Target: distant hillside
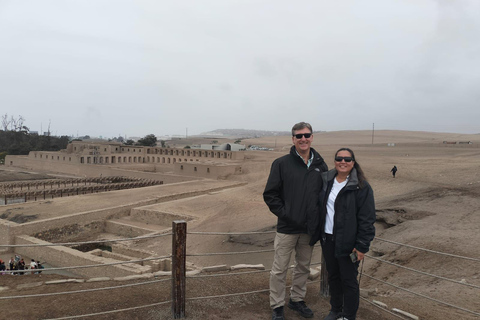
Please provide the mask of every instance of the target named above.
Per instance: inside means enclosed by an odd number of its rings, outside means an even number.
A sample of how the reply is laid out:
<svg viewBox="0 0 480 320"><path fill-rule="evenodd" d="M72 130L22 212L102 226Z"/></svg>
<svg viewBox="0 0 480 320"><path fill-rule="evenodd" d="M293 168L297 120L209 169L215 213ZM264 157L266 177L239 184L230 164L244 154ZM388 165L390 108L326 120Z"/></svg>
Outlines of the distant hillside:
<svg viewBox="0 0 480 320"><path fill-rule="evenodd" d="M259 130L237 129L218 129L208 132L201 133L199 136L223 137L246 138L255 138L267 136L281 136L290 135L290 131L271 131Z"/></svg>

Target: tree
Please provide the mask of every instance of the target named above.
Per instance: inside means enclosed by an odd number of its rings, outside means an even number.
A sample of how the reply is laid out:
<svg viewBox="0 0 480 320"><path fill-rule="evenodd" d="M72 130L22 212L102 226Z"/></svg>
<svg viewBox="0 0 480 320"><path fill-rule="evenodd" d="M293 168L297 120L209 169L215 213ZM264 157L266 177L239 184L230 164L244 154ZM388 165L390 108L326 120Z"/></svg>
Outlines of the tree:
<svg viewBox="0 0 480 320"><path fill-rule="evenodd" d="M28 132L29 131L28 127L24 126L25 119L24 117L20 115L16 119L14 116L10 116L10 119L8 119L8 114L6 114L1 116L1 126L4 132L5 131L12 131L17 132L24 131Z"/></svg>
<svg viewBox="0 0 480 320"><path fill-rule="evenodd" d="M163 148L167 147L166 146L165 140L160 140L161 146Z"/></svg>
<svg viewBox="0 0 480 320"><path fill-rule="evenodd" d="M241 142L241 140L239 139L233 142L236 144L240 144Z"/></svg>
<svg viewBox="0 0 480 320"><path fill-rule="evenodd" d="M139 139L136 144L136 145L143 146L147 146L152 147L156 145L157 139L155 135L153 134L149 134L143 138Z"/></svg>
<svg viewBox="0 0 480 320"><path fill-rule="evenodd" d="M133 145L134 143L135 142L131 139L127 139L129 140L125 140L127 141L123 144L128 145Z"/></svg>
<svg viewBox="0 0 480 320"><path fill-rule="evenodd" d="M0 152L0 164L5 164L5 158L8 153L6 152Z"/></svg>
<svg viewBox="0 0 480 320"><path fill-rule="evenodd" d="M218 142L218 140L212 140L211 144L217 144Z"/></svg>
<svg viewBox="0 0 480 320"><path fill-rule="evenodd" d="M192 148L188 145L183 148L185 149L190 149Z"/></svg>
<svg viewBox="0 0 480 320"><path fill-rule="evenodd" d="M8 118L8 114L4 114L6 115L2 115L2 120L1 118L2 125L1 123L3 131L8 131L8 128L10 124L10 120Z"/></svg>

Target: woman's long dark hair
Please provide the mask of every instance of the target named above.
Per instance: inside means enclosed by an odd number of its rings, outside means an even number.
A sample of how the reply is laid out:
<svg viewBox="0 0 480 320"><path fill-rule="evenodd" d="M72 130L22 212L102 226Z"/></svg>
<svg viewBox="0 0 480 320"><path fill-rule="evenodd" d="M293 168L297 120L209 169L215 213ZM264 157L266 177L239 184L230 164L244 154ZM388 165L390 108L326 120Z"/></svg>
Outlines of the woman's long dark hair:
<svg viewBox="0 0 480 320"><path fill-rule="evenodd" d="M364 173L355 157L354 153L351 149L347 148L341 148L335 153L335 157L337 157L337 154L341 151L345 151L349 152L354 161L354 169L355 167L357 173L358 183L361 188L364 187L364 186L367 181L367 180Z"/></svg>

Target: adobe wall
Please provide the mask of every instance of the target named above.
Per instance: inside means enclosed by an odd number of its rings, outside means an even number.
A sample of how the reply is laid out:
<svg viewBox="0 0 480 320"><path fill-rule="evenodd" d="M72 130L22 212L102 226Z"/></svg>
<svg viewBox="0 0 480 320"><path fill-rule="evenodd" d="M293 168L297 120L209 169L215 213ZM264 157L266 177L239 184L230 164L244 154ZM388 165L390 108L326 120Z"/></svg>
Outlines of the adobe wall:
<svg viewBox="0 0 480 320"><path fill-rule="evenodd" d="M147 223L164 226L171 228L171 224L173 220L182 220L189 221L193 219L188 216L171 213L163 212L156 210L150 210L148 206L145 207L137 208L131 210L130 216L136 221Z"/></svg>
<svg viewBox="0 0 480 320"><path fill-rule="evenodd" d="M207 150L185 149L153 147L131 146L121 146L116 144L72 142L64 149L58 152L50 151L31 151L27 157L33 161L48 162L58 164L108 164L128 164L143 163L172 164L178 162L193 162L213 160L220 160L224 161L244 159L244 152L221 150ZM9 156L5 163L8 166L15 166L15 156Z"/></svg>
<svg viewBox="0 0 480 320"><path fill-rule="evenodd" d="M109 217L115 215L127 215L130 211L132 207L138 206L138 204L130 204L128 205L120 206L84 212L72 214L65 216L24 223L11 225L6 228L4 228L3 224L0 224L0 233L6 234L6 240L5 244L14 244L15 238L16 236L25 235L31 235L53 229L76 224L83 225L98 221L103 221Z"/></svg>
<svg viewBox="0 0 480 320"><path fill-rule="evenodd" d="M163 202L201 195L207 193L225 189L225 187L215 187L194 191L183 192L132 202L128 204L77 213L71 214L64 216L46 219L38 221L27 222L22 224L17 224L10 221L4 221L0 218L0 236L2 240L2 245L15 244L15 236L24 235L31 235L48 230L76 224L83 225L99 221L103 221L108 218L125 216L129 214L133 208L140 207Z"/></svg>
<svg viewBox="0 0 480 320"><path fill-rule="evenodd" d="M18 224L7 220L0 219L0 243L1 245L5 245L13 243L10 237L10 232L11 228L18 226ZM0 252L9 252L11 248L5 247L0 247Z"/></svg>
<svg viewBox="0 0 480 320"><path fill-rule="evenodd" d="M131 238L146 235L151 233L155 231L155 230L148 229L124 223L117 221L112 221L110 220L105 222L105 232L108 233L118 235L122 237Z"/></svg>
<svg viewBox="0 0 480 320"><path fill-rule="evenodd" d="M72 164L42 160L32 159L25 156L18 156L6 155L6 165L24 168L34 171L43 171L68 174L73 176L84 177L114 176L122 176L156 180L163 181L164 184L188 181L198 179L194 177L177 176L164 174L160 173L150 172L133 171L127 169L110 167L105 165Z"/></svg>
<svg viewBox="0 0 480 320"><path fill-rule="evenodd" d="M19 247L15 250L18 254L34 258L36 260L45 261L52 265L67 266L81 266L119 262L117 260L101 257L87 253L82 252L68 247L58 246L51 247L46 246L44 247ZM128 264L124 265L120 265L86 268L70 270L74 273L86 277L120 277L151 272L151 266L143 266L136 264ZM15 239L16 244L51 244L51 243L28 236L17 236Z"/></svg>
<svg viewBox="0 0 480 320"><path fill-rule="evenodd" d="M230 175L239 174L242 172L242 167L238 164L220 164L220 165L213 163L176 163L174 166L174 170L175 174L181 175L185 175L193 177L201 178L216 179L222 179Z"/></svg>

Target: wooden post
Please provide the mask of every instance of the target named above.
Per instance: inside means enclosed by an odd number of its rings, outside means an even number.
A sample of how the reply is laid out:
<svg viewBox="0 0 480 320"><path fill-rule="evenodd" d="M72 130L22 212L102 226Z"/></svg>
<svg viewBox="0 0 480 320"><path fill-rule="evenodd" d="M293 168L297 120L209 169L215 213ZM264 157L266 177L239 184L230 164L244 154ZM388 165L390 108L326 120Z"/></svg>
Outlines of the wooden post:
<svg viewBox="0 0 480 320"><path fill-rule="evenodd" d="M186 221L180 220L172 222L172 229L173 233L172 240L172 312L174 319L185 318L186 282L186 232L187 226Z"/></svg>
<svg viewBox="0 0 480 320"><path fill-rule="evenodd" d="M323 254L322 252L321 259L321 265L320 284L320 295L327 297L329 296L329 292L328 275L325 259Z"/></svg>

